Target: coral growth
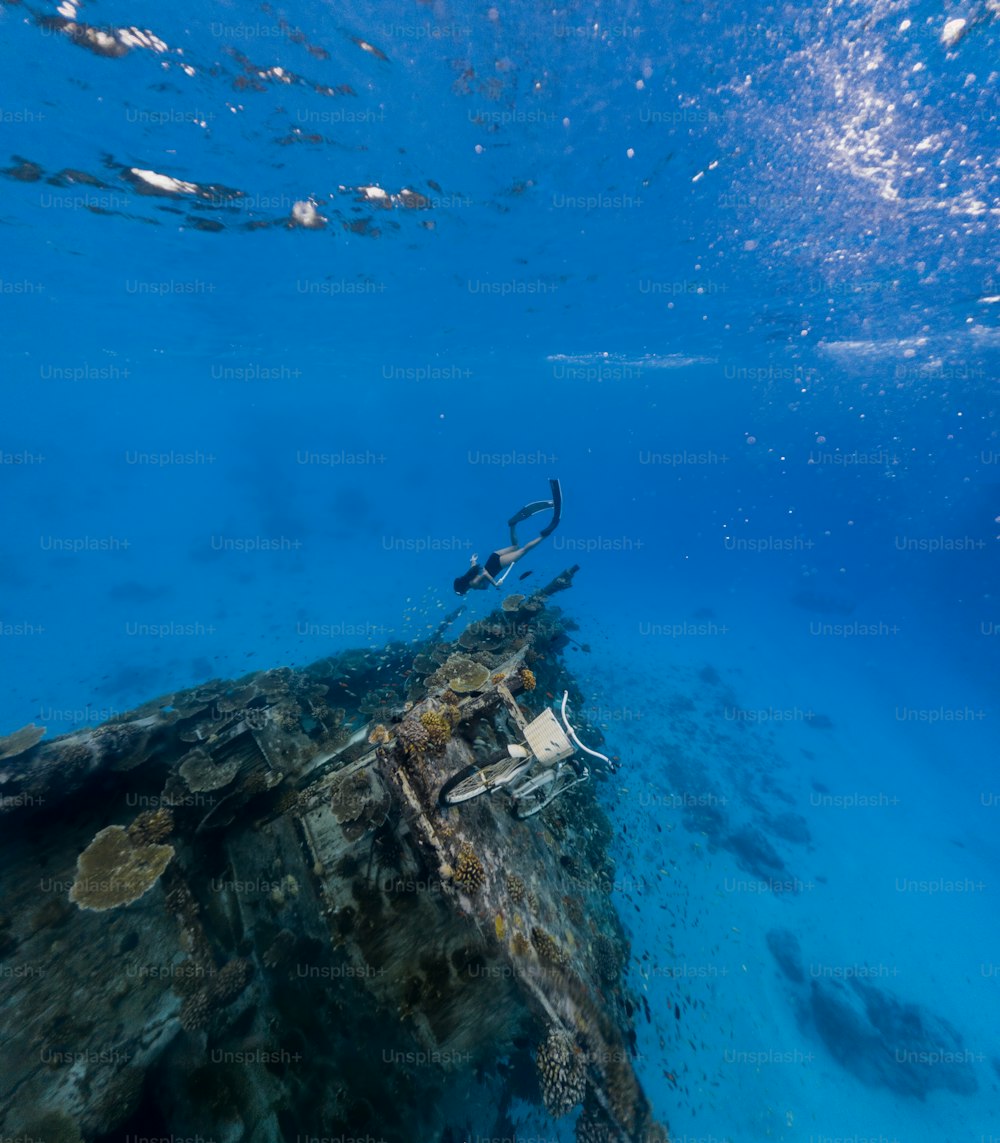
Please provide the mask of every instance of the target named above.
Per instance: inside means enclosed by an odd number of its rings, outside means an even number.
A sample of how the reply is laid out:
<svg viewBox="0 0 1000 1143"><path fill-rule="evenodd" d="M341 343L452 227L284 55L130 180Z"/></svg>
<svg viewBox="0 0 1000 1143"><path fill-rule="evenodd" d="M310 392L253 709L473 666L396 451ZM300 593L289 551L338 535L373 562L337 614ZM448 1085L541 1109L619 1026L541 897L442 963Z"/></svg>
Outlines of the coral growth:
<svg viewBox="0 0 1000 1143"><path fill-rule="evenodd" d="M525 691L531 691L535 689L536 685L536 678L534 674L529 668L526 667L521 669L518 673L521 684Z"/></svg>
<svg viewBox="0 0 1000 1143"><path fill-rule="evenodd" d="M582 1101L586 1090L586 1075L583 1055L570 1037L562 1030L554 1026L549 1031L547 1038L539 1048L536 1061L543 1101L550 1115L557 1118L565 1114Z"/></svg>
<svg viewBox="0 0 1000 1143"><path fill-rule="evenodd" d="M606 984L612 984L617 981L622 967L622 959L620 950L617 944L603 934L597 937L594 947L594 957L600 979Z"/></svg>
<svg viewBox="0 0 1000 1143"><path fill-rule="evenodd" d="M126 830L120 826L114 825L101 830L78 859L76 879L70 891L69 898L82 908L102 911L133 902L147 892L158 879L174 855L174 847L167 845L134 845Z"/></svg>
<svg viewBox="0 0 1000 1143"><path fill-rule="evenodd" d="M195 748L185 755L178 767L180 775L191 792L207 792L222 788L232 782L239 769L239 761L234 759L219 764L215 763L211 756L200 748Z"/></svg>
<svg viewBox="0 0 1000 1143"><path fill-rule="evenodd" d="M443 750L451 737L451 722L444 714L433 710L426 710L420 716L420 722L427 732L429 745L432 750L437 751Z"/></svg>
<svg viewBox="0 0 1000 1143"><path fill-rule="evenodd" d="M10 758L25 752L33 747L39 742L46 732L46 728L31 723L11 734L0 738L0 759Z"/></svg>
<svg viewBox="0 0 1000 1143"><path fill-rule="evenodd" d="M391 737L390 733L384 724L378 723L372 730L368 737L369 744L376 745L381 745L387 743Z"/></svg>
<svg viewBox="0 0 1000 1143"><path fill-rule="evenodd" d="M331 786L331 807L337 821L342 824L359 820L374 800L371 782L367 772L362 770L351 773L342 777Z"/></svg>
<svg viewBox="0 0 1000 1143"><path fill-rule="evenodd" d="M478 621L470 624L460 635L458 641L459 646L471 651L497 653L501 651L508 639L508 633L504 624L485 621Z"/></svg>
<svg viewBox="0 0 1000 1143"><path fill-rule="evenodd" d="M456 654L449 657L440 672L447 676L449 687L458 694L464 694L480 690L487 682L490 676L490 672L488 668L466 656Z"/></svg>
<svg viewBox="0 0 1000 1143"><path fill-rule="evenodd" d="M507 875L506 884L507 889L511 902L518 905L524 901L526 893L526 887L524 882L517 874L511 873Z"/></svg>
<svg viewBox="0 0 1000 1143"><path fill-rule="evenodd" d="M405 754L409 757L420 757L425 753L430 745L430 736L419 718L409 717L400 724L397 730L397 739L401 744Z"/></svg>
<svg viewBox="0 0 1000 1143"><path fill-rule="evenodd" d="M589 1099L576 1123L576 1143L615 1143L620 1138L620 1134L613 1128L604 1110L595 1101L592 1107Z"/></svg>
<svg viewBox="0 0 1000 1143"><path fill-rule="evenodd" d="M173 832L174 822L172 811L168 808L162 807L157 809L140 813L133 821L127 830L129 839L133 845L140 847L154 845L163 841Z"/></svg>
<svg viewBox="0 0 1000 1143"><path fill-rule="evenodd" d="M129 723L105 723L94 729L92 738L100 759L116 770L124 771L133 769L149 758L147 749L149 734L141 728Z"/></svg>
<svg viewBox="0 0 1000 1143"><path fill-rule="evenodd" d="M251 962L245 958L237 957L226 964L212 979L208 988L213 1003L220 1007L228 1005L242 992L251 979L253 970Z"/></svg>
<svg viewBox="0 0 1000 1143"><path fill-rule="evenodd" d="M485 883L485 869L469 842L463 842L460 848L454 874L454 881L469 891L475 891Z"/></svg>
<svg viewBox="0 0 1000 1143"><path fill-rule="evenodd" d="M182 1004L179 1018L182 1028L189 1032L198 1032L206 1026L211 1012L211 1007L206 990L202 989L186 997Z"/></svg>
<svg viewBox="0 0 1000 1143"><path fill-rule="evenodd" d="M213 974L204 986L188 995L183 1002L180 1014L180 1022L185 1031L196 1032L205 1028L213 1014L233 1002L247 986L252 976L253 968L249 960L239 957L227 963L219 972Z"/></svg>
<svg viewBox="0 0 1000 1143"><path fill-rule="evenodd" d="M531 933L531 940L540 961L561 969L568 968L571 959L569 954L561 948L551 935L539 927L534 927Z"/></svg>
<svg viewBox="0 0 1000 1143"><path fill-rule="evenodd" d="M582 926L584 921L584 914L582 902L580 898L575 896L563 895L562 901L567 916L574 925Z"/></svg>

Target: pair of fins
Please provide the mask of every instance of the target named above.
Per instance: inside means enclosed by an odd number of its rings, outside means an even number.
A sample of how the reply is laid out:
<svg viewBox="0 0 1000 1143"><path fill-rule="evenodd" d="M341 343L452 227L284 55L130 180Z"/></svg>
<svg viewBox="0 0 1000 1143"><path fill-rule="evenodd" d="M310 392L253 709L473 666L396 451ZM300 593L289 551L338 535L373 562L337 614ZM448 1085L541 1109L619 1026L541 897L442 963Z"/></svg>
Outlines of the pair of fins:
<svg viewBox="0 0 1000 1143"><path fill-rule="evenodd" d="M552 533L560 522L562 503L561 485L558 479L549 479L552 496L552 500L534 502L522 507L508 522L508 526L512 528L521 522L540 512L553 509L553 518L540 533L540 537L546 537Z"/></svg>

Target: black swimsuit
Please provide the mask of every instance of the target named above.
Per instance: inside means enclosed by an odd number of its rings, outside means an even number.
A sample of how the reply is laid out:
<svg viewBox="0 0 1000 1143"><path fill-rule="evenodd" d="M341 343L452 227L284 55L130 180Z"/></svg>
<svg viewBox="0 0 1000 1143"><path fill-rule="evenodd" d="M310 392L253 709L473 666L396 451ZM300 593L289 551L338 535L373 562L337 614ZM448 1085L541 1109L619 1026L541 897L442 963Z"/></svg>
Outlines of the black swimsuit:
<svg viewBox="0 0 1000 1143"><path fill-rule="evenodd" d="M497 574L501 569L500 557L497 552L493 552L487 559L484 569L490 576L495 578Z"/></svg>

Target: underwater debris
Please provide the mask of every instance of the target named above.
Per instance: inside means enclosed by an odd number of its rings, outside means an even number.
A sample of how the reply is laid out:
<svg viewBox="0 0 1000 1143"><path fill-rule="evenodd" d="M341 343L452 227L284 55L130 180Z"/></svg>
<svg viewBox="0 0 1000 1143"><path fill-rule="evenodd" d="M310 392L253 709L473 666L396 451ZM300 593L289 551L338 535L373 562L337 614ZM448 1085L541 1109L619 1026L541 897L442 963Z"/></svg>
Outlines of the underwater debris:
<svg viewBox="0 0 1000 1143"><path fill-rule="evenodd" d="M444 641L439 628L422 645L331 655L304 669L281 668L232 680L217 680L143 704L111 725L39 743L17 768L20 787L39 796L0 810L17 829L0 831L0 857L11 878L24 881L37 866L79 870L85 878L108 866L129 891L88 898L82 886L50 907L0 922L0 947L33 957L57 939L64 953L39 987L68 987L95 1024L60 1029L61 1042L80 1052L97 1039L144 1062L143 1107L174 1129L195 1121L222 1139L239 1118L273 1139L289 1131L307 1135L318 1109L299 1110L295 1092L322 1092L325 1119L344 1133L401 1143L445 1137L450 1107L478 1102L483 1123L496 1121L513 1090L500 1071L495 1089L481 1084L482 1067L551 1033L548 1103L558 1110L585 1096L584 1122L616 1143L647 1136L651 1112L626 1059L632 1009L620 973L610 980L622 936L608 885L593 875L567 888L567 855L575 854L580 869L607 870L613 830L589 789L574 799L573 813L520 821L505 797L483 798L460 812L440 805L445 780L519 739L515 717L497 684L506 679L515 690L529 653L544 661L544 687L574 689L560 658L563 621L540 594L543 622L519 610L516 639L508 622L497 653ZM142 1074L116 1079L112 1069L82 1063L78 1127L84 1138L104 1137L128 1103ZM13 1100L0 1096L0 1126L31 1118L34 1108L58 1105L59 1077L29 1050L13 1066ZM278 1068L248 1060L238 1084L207 1062L207 1046L236 1051L277 1041L294 1044L293 1062ZM406 1053L440 1052L444 1064L419 1072L420 1099L399 1100L417 1076L407 1063L358 1072L359 1051L388 1046ZM31 1025L30 990L0 974L0 1000L14 1027ZM170 976L121 981L121 957L170 964ZM138 911L100 920L83 908L112 908L147 891L161 874L164 893L149 893ZM451 687L453 655L473 663L478 686L463 693ZM204 799L191 796L203 768L212 783L239 763L232 781ZM393 710L391 721L358 718L359 694ZM134 744L156 761L136 774L123 769ZM70 832L57 828L70 804L82 818ZM137 791L161 809L127 811ZM318 712L344 723L333 732L316 727ZM625 1060L621 1076L604 1062L613 1051ZM280 1114L257 1103L264 1094L281 1102ZM422 695L411 690L420 655ZM562 1076L556 1059L573 1054Z"/></svg>
<svg viewBox="0 0 1000 1143"><path fill-rule="evenodd" d="M315 202L306 200L301 200L294 203L290 214L289 225L306 229L324 229L329 219L320 214Z"/></svg>
<svg viewBox="0 0 1000 1143"><path fill-rule="evenodd" d="M70 899L84 909L103 911L133 902L143 895L155 884L174 855L174 847L167 845L134 845L126 830L120 826L114 825L101 830L78 859L77 874L69 895Z"/></svg>

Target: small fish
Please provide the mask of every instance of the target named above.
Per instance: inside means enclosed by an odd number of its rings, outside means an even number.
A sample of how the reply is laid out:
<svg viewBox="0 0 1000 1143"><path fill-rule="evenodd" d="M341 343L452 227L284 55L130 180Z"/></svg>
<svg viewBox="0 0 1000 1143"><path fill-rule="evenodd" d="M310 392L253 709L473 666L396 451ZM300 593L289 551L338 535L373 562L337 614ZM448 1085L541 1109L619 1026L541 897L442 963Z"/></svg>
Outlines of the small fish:
<svg viewBox="0 0 1000 1143"><path fill-rule="evenodd" d="M533 568L529 570L524 572L518 577L519 581L527 578L533 574Z"/></svg>

